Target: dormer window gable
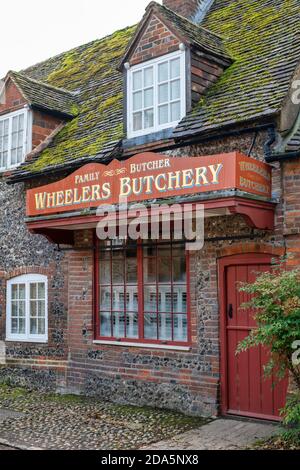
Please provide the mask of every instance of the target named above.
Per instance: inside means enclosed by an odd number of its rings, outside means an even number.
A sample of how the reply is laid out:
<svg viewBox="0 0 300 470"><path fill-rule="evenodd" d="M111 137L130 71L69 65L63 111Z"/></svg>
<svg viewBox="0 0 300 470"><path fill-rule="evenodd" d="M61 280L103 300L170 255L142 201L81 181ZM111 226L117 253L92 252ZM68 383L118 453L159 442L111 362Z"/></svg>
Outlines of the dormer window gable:
<svg viewBox="0 0 300 470"><path fill-rule="evenodd" d="M26 75L14 72L9 72L6 77L4 85L1 89L0 110L0 172L5 172L15 168L24 162L27 157L33 151L37 150L44 142L48 141L49 137L76 115L76 103L73 94L61 89L59 89L32 79Z"/></svg>
<svg viewBox="0 0 300 470"><path fill-rule="evenodd" d="M126 90L126 132L129 139L174 129L177 125L201 98L232 62L226 51L221 38L168 8L152 1L147 8L145 15L127 49L119 68L123 72Z"/></svg>

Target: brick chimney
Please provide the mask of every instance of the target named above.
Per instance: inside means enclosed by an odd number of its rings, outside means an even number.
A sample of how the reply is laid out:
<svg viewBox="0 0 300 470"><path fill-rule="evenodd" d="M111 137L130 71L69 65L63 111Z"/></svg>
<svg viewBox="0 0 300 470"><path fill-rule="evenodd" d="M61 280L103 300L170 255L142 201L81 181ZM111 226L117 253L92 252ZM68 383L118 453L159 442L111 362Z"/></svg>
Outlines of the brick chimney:
<svg viewBox="0 0 300 470"><path fill-rule="evenodd" d="M163 0L162 4L166 7L183 16L189 19L190 19L194 18L198 11L201 0Z"/></svg>

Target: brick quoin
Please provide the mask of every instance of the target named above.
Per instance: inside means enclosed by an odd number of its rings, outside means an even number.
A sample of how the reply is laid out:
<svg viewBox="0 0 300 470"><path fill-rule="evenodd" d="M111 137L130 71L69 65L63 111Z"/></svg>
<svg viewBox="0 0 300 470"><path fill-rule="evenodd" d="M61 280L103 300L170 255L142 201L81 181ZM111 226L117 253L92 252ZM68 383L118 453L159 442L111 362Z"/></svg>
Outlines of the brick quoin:
<svg viewBox="0 0 300 470"><path fill-rule="evenodd" d="M199 6L199 0L184 0L186 1L178 0L163 0L163 2L162 2L164 6L189 19L193 17L197 11Z"/></svg>

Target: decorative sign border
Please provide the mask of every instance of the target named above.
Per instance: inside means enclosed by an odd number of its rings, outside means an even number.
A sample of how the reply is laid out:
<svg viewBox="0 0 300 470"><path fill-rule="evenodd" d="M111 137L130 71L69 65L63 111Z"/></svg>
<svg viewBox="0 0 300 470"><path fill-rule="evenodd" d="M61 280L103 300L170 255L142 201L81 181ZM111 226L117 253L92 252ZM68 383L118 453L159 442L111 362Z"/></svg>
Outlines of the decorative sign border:
<svg viewBox="0 0 300 470"><path fill-rule="evenodd" d="M244 192L269 199L271 198L271 166L237 152L225 154L195 157L174 157L152 153L139 154L122 163L115 159L108 166L97 163L91 163L84 166L63 180L44 186L28 190L26 215L30 217L64 213L97 207L102 204L118 204L121 198L127 198L127 203L149 200L231 189L238 189Z"/></svg>

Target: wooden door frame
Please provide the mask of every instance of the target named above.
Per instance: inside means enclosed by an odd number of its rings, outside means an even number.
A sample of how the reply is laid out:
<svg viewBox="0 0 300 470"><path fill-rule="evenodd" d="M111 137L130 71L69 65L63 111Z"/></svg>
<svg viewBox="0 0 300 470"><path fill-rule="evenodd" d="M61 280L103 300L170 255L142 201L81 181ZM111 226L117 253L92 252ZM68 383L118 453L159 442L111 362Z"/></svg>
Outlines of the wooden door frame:
<svg viewBox="0 0 300 470"><path fill-rule="evenodd" d="M218 290L219 300L220 322L220 365L221 379L220 383L221 387L221 414L226 416L228 409L228 381L227 358L228 353L226 329L227 323L227 307L226 274L226 270L229 266L244 265L271 264L274 254L254 253L245 253L225 257L218 259Z"/></svg>

